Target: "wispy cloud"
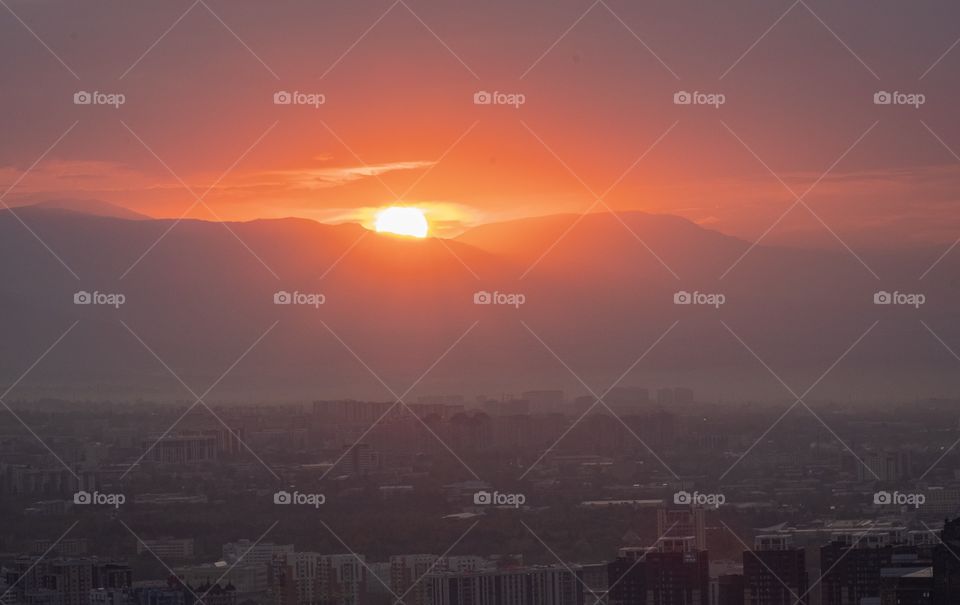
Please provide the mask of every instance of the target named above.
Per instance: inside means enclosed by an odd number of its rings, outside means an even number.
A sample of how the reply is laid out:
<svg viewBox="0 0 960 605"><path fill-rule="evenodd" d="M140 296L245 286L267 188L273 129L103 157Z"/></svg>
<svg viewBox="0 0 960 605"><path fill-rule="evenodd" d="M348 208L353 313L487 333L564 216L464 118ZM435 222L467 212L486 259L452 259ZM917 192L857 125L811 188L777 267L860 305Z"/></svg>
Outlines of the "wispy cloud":
<svg viewBox="0 0 960 605"><path fill-rule="evenodd" d="M375 177L397 171L415 170L432 166L435 161L399 161L369 165L360 165L295 169L258 172L240 176L235 182L225 184L222 189L237 189L270 187L281 189L315 190L341 186L364 179Z"/></svg>

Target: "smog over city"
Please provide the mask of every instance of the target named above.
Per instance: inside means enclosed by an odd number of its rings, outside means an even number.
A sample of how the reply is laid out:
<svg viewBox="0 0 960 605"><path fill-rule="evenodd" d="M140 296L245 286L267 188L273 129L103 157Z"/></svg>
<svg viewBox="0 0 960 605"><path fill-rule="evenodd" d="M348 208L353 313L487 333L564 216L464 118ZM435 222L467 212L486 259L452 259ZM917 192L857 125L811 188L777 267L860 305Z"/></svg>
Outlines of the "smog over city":
<svg viewBox="0 0 960 605"><path fill-rule="evenodd" d="M960 598L960 5L942 0L526 0L0 0L0 605L956 605Z"/></svg>

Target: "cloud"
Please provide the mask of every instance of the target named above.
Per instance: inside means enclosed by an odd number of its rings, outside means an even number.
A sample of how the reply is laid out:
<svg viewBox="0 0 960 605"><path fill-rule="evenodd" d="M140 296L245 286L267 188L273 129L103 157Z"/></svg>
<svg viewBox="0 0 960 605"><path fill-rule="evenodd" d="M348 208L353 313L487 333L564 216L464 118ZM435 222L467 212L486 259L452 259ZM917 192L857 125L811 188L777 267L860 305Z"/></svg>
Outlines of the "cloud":
<svg viewBox="0 0 960 605"><path fill-rule="evenodd" d="M234 183L223 186L222 189L237 189L270 187L278 189L311 190L323 189L341 186L364 179L376 177L390 172L421 169L434 165L435 161L398 161L378 164L296 169L257 172L238 178Z"/></svg>

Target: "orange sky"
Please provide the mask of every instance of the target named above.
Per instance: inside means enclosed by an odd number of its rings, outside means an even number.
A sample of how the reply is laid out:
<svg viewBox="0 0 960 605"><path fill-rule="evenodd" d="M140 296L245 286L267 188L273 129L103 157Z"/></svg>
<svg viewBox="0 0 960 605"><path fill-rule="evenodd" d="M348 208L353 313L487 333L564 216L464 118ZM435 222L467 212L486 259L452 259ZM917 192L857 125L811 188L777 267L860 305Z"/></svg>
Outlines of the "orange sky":
<svg viewBox="0 0 960 605"><path fill-rule="evenodd" d="M792 4L735 2L704 8L701 2L606 3L574 2L482 3L472 6L382 2L318 7L300 3L210 2L211 11L185 3L140 8L120 2L95 7L17 2L10 4L50 49L10 16L0 19L0 52L19 61L0 64L5 139L0 145L0 185L17 184L4 201L15 204L59 197L104 199L156 217L178 217L212 186L190 216L231 220L287 216L369 223L374 208L402 202L425 208L438 235L454 235L470 225L520 216L585 211L613 185L603 200L612 209L674 213L743 237L756 238L796 199L777 177L798 195L817 182L806 200L825 222L858 242L951 241L957 232L955 194L960 174L960 124L954 119L959 51L945 53L960 32L953 31L960 8L865 1L839 5L816 1L784 13ZM920 109L873 105L876 90L922 91L928 100ZM783 222L772 239L825 235L815 219L802 212ZM77 90L123 92L127 101L119 108L75 105L69 101ZM674 105L674 93L685 90L723 93L727 102L720 108ZM321 107L273 104L277 90L325 95ZM522 107L474 104L478 90L523 94ZM76 125L36 167L29 168L76 120Z"/></svg>

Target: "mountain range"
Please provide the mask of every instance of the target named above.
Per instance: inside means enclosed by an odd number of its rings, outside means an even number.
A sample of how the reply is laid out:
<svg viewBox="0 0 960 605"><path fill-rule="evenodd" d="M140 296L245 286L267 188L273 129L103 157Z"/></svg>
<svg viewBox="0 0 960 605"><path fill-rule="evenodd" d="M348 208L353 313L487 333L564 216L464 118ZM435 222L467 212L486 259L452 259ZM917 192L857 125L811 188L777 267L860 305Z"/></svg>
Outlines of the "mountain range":
<svg viewBox="0 0 960 605"><path fill-rule="evenodd" d="M947 247L857 251L862 262L840 244L829 250L752 244L673 216L638 212L542 216L478 226L454 238L417 240L373 233L356 224L331 225L295 218L226 223L150 218L106 203L50 202L0 212L0 379L11 385L72 325L76 324L12 390L7 399L45 396L84 399L193 399L181 380L199 395L214 384L207 401L300 401L345 397L389 400L417 384L405 399L437 394L498 397L530 389L563 388L570 396L603 391L632 366L620 385L694 387L702 400L793 399L781 379L799 396L836 362L808 399L890 400L957 395L960 363L946 347L960 352L960 324L957 320L959 251L947 255L921 279ZM877 291L924 295L921 306L874 304ZM123 305L75 304L76 293L122 294ZM323 295L299 299L324 304L274 304L286 294ZM684 293L714 305L674 303Z"/></svg>

